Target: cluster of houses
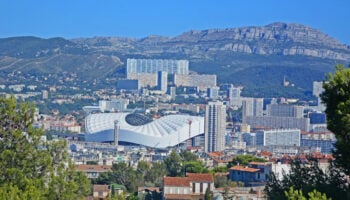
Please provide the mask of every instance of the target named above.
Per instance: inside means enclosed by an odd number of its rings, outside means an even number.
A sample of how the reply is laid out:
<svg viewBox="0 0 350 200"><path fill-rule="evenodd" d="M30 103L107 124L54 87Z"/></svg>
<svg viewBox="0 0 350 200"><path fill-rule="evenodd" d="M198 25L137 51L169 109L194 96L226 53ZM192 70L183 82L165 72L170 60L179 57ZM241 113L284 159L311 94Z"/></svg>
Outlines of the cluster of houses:
<svg viewBox="0 0 350 200"><path fill-rule="evenodd" d="M234 197L238 199L264 199L264 194L263 190L269 178L269 174L273 171L278 179L282 179L283 174L288 174L290 171L290 164L289 164L294 157L286 156L278 162L251 162L246 166L240 165L232 166L227 173L205 173L187 173L185 177L163 177L163 184L161 188L151 187L139 187L138 192L140 197L146 193L154 191L162 195L162 199L185 199L187 200L192 199L196 200L205 199L206 192L209 192L213 195L214 199L223 199L227 197ZM106 199L111 194L113 189L115 194L120 194L126 191L124 186L115 184L116 185L93 185L93 199ZM112 167L107 165L78 165L75 170L85 172L90 179L96 178L102 173L108 172L112 171ZM243 187L219 188L215 188L214 177L217 176L226 176L228 180L241 183ZM312 155L319 160L320 165L328 163L329 156L323 156L319 155ZM301 156L302 159L307 157Z"/></svg>

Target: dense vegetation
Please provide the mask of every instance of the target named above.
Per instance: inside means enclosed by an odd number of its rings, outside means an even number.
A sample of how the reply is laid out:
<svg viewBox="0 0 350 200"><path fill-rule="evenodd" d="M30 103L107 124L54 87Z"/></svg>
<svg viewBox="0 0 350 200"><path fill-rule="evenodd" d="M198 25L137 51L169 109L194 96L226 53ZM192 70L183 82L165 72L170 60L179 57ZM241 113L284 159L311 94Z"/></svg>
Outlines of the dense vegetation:
<svg viewBox="0 0 350 200"><path fill-rule="evenodd" d="M336 70L334 74L329 74L327 78L327 82L324 83L324 87L325 91L322 96L322 99L326 106L327 124L327 128L335 134L337 140L335 144L335 150L333 153L336 159L335 162L337 166L342 168L347 175L350 175L350 109L350 68L346 68L342 65L336 65Z"/></svg>
<svg viewBox="0 0 350 200"><path fill-rule="evenodd" d="M89 194L90 188L90 183L84 173L74 171L74 167L69 159L65 142L61 141L46 141L41 138L44 134L42 130L32 128L34 113L34 107L27 103L18 103L14 97L8 98L0 97L0 138L0 199L58 199L82 199Z"/></svg>
<svg viewBox="0 0 350 200"><path fill-rule="evenodd" d="M334 162L331 162L329 168L324 171L320 168L318 162L311 159L307 162L305 162L300 159L297 159L291 163L291 169L290 174L284 174L283 179L279 180L272 172L269 182L268 182L265 189L268 199L275 200L279 200L288 199L286 195L290 190L291 187L303 194L307 194L315 190L321 193L334 200L341 200L350 198L350 187L347 182L346 178L342 170L334 166Z"/></svg>
<svg viewBox="0 0 350 200"><path fill-rule="evenodd" d="M250 154L246 155L239 155L235 156L231 162L229 162L228 167L230 168L231 166L240 165L246 166L251 162L267 162L268 160L261 158L256 157L252 155L248 155Z"/></svg>

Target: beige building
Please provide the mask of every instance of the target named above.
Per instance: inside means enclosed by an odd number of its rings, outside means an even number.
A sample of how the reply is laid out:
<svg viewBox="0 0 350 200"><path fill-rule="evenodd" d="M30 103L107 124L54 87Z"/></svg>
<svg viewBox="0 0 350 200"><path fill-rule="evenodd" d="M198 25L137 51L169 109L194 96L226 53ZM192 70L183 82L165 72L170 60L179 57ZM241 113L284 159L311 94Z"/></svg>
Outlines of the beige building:
<svg viewBox="0 0 350 200"><path fill-rule="evenodd" d="M139 86L142 87L146 87L148 86L153 87L157 86L157 73L128 73L127 75L127 79L136 80L140 81L139 82Z"/></svg>
<svg viewBox="0 0 350 200"><path fill-rule="evenodd" d="M108 185L93 185L93 199L99 199L97 200L103 199L103 200L107 199L108 196L110 191Z"/></svg>
<svg viewBox="0 0 350 200"><path fill-rule="evenodd" d="M216 75L203 75L193 74L187 75L179 74L175 74L174 77L174 84L177 86L197 86L199 90L204 91L208 88L213 87L215 87L217 83L217 79Z"/></svg>

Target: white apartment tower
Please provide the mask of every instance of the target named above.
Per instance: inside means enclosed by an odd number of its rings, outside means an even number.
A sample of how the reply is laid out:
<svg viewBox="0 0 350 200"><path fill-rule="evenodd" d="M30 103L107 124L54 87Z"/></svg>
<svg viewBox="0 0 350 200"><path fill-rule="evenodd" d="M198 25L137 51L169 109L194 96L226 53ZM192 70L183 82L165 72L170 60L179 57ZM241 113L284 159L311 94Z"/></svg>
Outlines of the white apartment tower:
<svg viewBox="0 0 350 200"><path fill-rule="evenodd" d="M227 97L230 99L236 98L240 98L241 97L240 93L241 95L241 89L243 88L239 87L230 87L232 88L228 88L227 93Z"/></svg>
<svg viewBox="0 0 350 200"><path fill-rule="evenodd" d="M164 71L158 71L157 80L157 89L165 93L167 90L167 79L168 73Z"/></svg>
<svg viewBox="0 0 350 200"><path fill-rule="evenodd" d="M267 112L268 116L287 117L303 118L304 112L304 107L302 106L291 105L285 104L270 104L268 105L267 106Z"/></svg>
<svg viewBox="0 0 350 200"><path fill-rule="evenodd" d="M206 105L205 120L205 152L221 151L224 150L225 146L225 137L226 115L226 106L221 102L209 102L207 106Z"/></svg>
<svg viewBox="0 0 350 200"><path fill-rule="evenodd" d="M132 73L150 73L155 74L159 71L164 71L170 74L188 74L189 72L189 61L187 60L177 60L155 59L127 59L127 65L126 70L127 74Z"/></svg>
<svg viewBox="0 0 350 200"><path fill-rule="evenodd" d="M251 116L263 116L263 98L247 98L242 101L242 117Z"/></svg>

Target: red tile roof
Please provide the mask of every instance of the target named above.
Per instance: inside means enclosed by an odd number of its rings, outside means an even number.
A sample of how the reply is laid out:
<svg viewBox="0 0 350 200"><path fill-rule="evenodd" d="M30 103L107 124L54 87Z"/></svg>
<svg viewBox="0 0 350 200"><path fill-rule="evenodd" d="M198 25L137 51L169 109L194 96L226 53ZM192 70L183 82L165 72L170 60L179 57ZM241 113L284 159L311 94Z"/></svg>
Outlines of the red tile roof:
<svg viewBox="0 0 350 200"><path fill-rule="evenodd" d="M198 173L188 173L186 174L188 178L190 181L201 182L214 182L214 180L213 175L208 173L204 174Z"/></svg>
<svg viewBox="0 0 350 200"><path fill-rule="evenodd" d="M260 153L261 155L262 156L268 157L272 155L272 153L268 151L263 151Z"/></svg>
<svg viewBox="0 0 350 200"><path fill-rule="evenodd" d="M210 152L209 155L211 157L218 157L223 156L223 153L221 152Z"/></svg>
<svg viewBox="0 0 350 200"><path fill-rule="evenodd" d="M108 185L99 185L95 184L94 186L93 184L93 191L96 192L109 192L109 190Z"/></svg>
<svg viewBox="0 0 350 200"><path fill-rule="evenodd" d="M172 186L185 187L189 187L190 185L189 179L186 177L165 177L163 178L164 184L164 186Z"/></svg>
<svg viewBox="0 0 350 200"><path fill-rule="evenodd" d="M332 159L333 161L334 158L332 154L326 154L325 157L327 159Z"/></svg>
<svg viewBox="0 0 350 200"><path fill-rule="evenodd" d="M164 186L173 186L184 187L188 187L190 186L190 182L214 182L214 178L212 174L206 173L208 174L194 173L186 173L187 177L164 177L163 182L164 180Z"/></svg>
<svg viewBox="0 0 350 200"><path fill-rule="evenodd" d="M259 169L253 168L242 166L234 166L229 169L231 170L239 171L252 172L257 172L261 170Z"/></svg>

